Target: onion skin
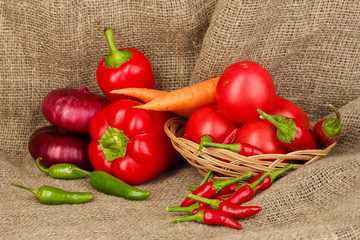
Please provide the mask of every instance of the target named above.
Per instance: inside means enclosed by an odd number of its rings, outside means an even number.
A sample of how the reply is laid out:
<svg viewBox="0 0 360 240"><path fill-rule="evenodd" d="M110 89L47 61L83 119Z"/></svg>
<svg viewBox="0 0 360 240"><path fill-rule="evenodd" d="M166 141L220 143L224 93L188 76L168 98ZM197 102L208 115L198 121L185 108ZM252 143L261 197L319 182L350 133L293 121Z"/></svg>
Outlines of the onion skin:
<svg viewBox="0 0 360 240"><path fill-rule="evenodd" d="M34 160L40 157L42 158L41 165L48 168L52 165L60 163L68 163L73 164L83 169L92 170L92 167L88 155L88 147L91 141L90 135L69 132L55 126L47 126L38 129L33 133L29 139L28 145L28 149L30 153Z"/></svg>
<svg viewBox="0 0 360 240"><path fill-rule="evenodd" d="M91 120L96 113L111 102L104 97L91 93L85 85L78 90L70 88L60 88L52 91L44 98L42 105L42 111L45 118L54 125L69 131L80 133L89 134L89 128Z"/></svg>

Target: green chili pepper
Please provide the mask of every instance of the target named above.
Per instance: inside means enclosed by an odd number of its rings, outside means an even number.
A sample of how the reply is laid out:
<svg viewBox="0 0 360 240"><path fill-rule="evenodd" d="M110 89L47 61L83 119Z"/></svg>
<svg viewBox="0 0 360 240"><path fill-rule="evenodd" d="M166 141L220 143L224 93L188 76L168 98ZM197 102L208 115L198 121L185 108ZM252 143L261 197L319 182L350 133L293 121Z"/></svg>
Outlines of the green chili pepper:
<svg viewBox="0 0 360 240"><path fill-rule="evenodd" d="M147 191L142 190L132 186L117 178L107 173L102 171L98 171L90 172L82 169L74 168L74 170L87 174L90 178L90 185L94 188L102 192L112 195L125 198L132 200L143 200L149 197L151 193Z"/></svg>
<svg viewBox="0 0 360 240"><path fill-rule="evenodd" d="M77 166L73 164L63 163L55 164L51 166L47 169L41 166L40 164L41 158L37 158L36 160L36 164L39 169L43 172L49 175L54 178L59 179L73 180L74 179L81 179L87 177L87 174L77 171L73 169L78 168Z"/></svg>
<svg viewBox="0 0 360 240"><path fill-rule="evenodd" d="M55 187L47 186L43 186L38 189L33 189L13 183L12 185L25 189L33 193L38 201L41 203L52 205L59 204L77 204L89 202L93 200L95 196L91 193L87 192L69 192Z"/></svg>

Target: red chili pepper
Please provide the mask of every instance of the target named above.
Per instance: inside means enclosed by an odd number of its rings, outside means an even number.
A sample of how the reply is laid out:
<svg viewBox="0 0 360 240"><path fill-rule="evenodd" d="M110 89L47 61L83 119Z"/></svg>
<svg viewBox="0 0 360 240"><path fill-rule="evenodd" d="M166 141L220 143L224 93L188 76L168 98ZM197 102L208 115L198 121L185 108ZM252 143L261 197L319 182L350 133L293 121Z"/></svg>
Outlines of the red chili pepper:
<svg viewBox="0 0 360 240"><path fill-rule="evenodd" d="M294 167L294 165L290 163L284 167L275 171L271 172L268 177L267 177L260 183L256 186L255 191L257 193L263 191L267 189L271 186L273 181L280 175L286 171ZM249 182L250 184L254 182L261 177L264 173L259 173Z"/></svg>
<svg viewBox="0 0 360 240"><path fill-rule="evenodd" d="M142 110L133 107L141 104L132 100L119 100L112 103L101 110L93 117L90 126L90 134L93 141L90 143L88 151L90 160L94 170L98 170L106 172L118 178L131 185L141 184L152 179L169 167L174 164L180 159L179 155L173 147L170 140L164 132L164 125L171 115L167 112Z"/></svg>
<svg viewBox="0 0 360 240"><path fill-rule="evenodd" d="M312 134L316 140L318 144L322 147L326 147L332 144L338 140L339 139L342 132L341 116L337 109L332 105L330 103L328 106L335 112L336 116L336 118L326 118L321 120L314 125L312 132Z"/></svg>
<svg viewBox="0 0 360 240"><path fill-rule="evenodd" d="M193 194L189 193L188 196L191 199L210 205L213 209L226 214L234 218L241 219L249 217L261 211L262 209L261 207L257 206L240 206L229 201L216 199L210 199L197 196Z"/></svg>
<svg viewBox="0 0 360 240"><path fill-rule="evenodd" d="M226 214L220 212L212 209L207 209L200 211L194 215L187 216L185 217L172 219L173 223L190 221L194 221L208 225L221 225L229 227L240 230L242 227L238 222Z"/></svg>
<svg viewBox="0 0 360 240"><path fill-rule="evenodd" d="M315 139L310 132L301 122L296 119L290 118L284 118L278 117L282 115L269 115L259 109L258 110L261 118L266 119L272 123L273 125L277 127L277 136L281 144L289 151L293 151L309 149L317 149L318 147Z"/></svg>
<svg viewBox="0 0 360 240"><path fill-rule="evenodd" d="M200 154L202 151L202 147L213 147L227 149L238 153L245 156L251 156L256 155L265 154L264 152L257 148L249 144L245 143L234 143L228 144L218 143L212 142L212 140L210 136L206 135L205 136L201 138L201 140L198 152Z"/></svg>
<svg viewBox="0 0 360 240"><path fill-rule="evenodd" d="M195 195L208 198L212 198L213 197L219 192L223 189L231 184L238 182L250 177L251 175L252 174L248 173L241 176L231 179L223 181L219 181L207 182L202 185L192 192ZM188 198L187 198L181 203L180 207L186 207L191 205L195 203L196 201L192 199Z"/></svg>
<svg viewBox="0 0 360 240"><path fill-rule="evenodd" d="M117 49L113 37L113 29L106 29L105 34L111 52L112 53L102 60L99 65L96 73L98 84L101 89L111 102L121 99L130 98L123 95L110 93L113 90L120 89L122 88L137 87L154 89L155 86L153 74L150 62L140 51L132 48L123 48Z"/></svg>
<svg viewBox="0 0 360 240"><path fill-rule="evenodd" d="M235 204L240 205L252 199L255 194L255 190L256 186L262 182L270 173L268 170L267 172L266 172L256 180L252 183L240 185L237 188L236 192L229 198L225 201Z"/></svg>

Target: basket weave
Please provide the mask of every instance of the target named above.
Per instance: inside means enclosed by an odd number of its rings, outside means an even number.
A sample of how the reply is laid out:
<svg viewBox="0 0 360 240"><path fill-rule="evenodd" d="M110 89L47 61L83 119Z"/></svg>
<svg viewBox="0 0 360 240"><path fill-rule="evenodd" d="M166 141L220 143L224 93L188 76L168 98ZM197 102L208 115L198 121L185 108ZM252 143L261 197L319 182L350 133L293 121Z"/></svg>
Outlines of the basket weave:
<svg viewBox="0 0 360 240"><path fill-rule="evenodd" d="M196 155L200 145L182 137L185 131L186 120L179 117L168 119L164 127L165 132L171 140L173 146L189 163L198 169L199 173L203 176L210 170L217 174L212 174L211 180L225 180L250 172L254 176L259 173L266 171L273 171L285 166L289 163L284 160L290 160L294 165L294 169L307 165L327 155L336 144L336 142L325 149L302 150L292 152L285 154L266 154L247 157L226 149L215 148L211 147L204 147L201 154ZM275 159L273 162L266 159ZM222 160L228 160L226 162Z"/></svg>

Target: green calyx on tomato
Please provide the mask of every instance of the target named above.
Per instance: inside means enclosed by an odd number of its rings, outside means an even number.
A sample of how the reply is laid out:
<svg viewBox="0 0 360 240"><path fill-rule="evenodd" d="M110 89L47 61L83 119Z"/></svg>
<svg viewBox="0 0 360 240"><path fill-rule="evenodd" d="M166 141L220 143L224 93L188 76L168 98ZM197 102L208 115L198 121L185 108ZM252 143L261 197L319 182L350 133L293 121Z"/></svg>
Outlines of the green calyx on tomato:
<svg viewBox="0 0 360 240"><path fill-rule="evenodd" d="M104 64L108 67L117 68L124 64L126 62L130 60L132 55L131 51L130 51L126 49L118 50L115 44L113 36L113 30L109 28L104 33L109 46L111 52L106 58Z"/></svg>
<svg viewBox="0 0 360 240"><path fill-rule="evenodd" d="M98 141L103 152L108 162L111 162L118 158L122 158L126 155L127 145L129 138L124 134L123 130L120 130L116 128L113 128L109 126L102 136Z"/></svg>
<svg viewBox="0 0 360 240"><path fill-rule="evenodd" d="M277 135L279 140L286 143L290 143L295 140L295 136L298 132L297 127L294 121L291 119L286 118L280 115L271 115L267 114L260 109L257 110L260 115L260 119L265 119L269 121L275 126L277 127Z"/></svg>

